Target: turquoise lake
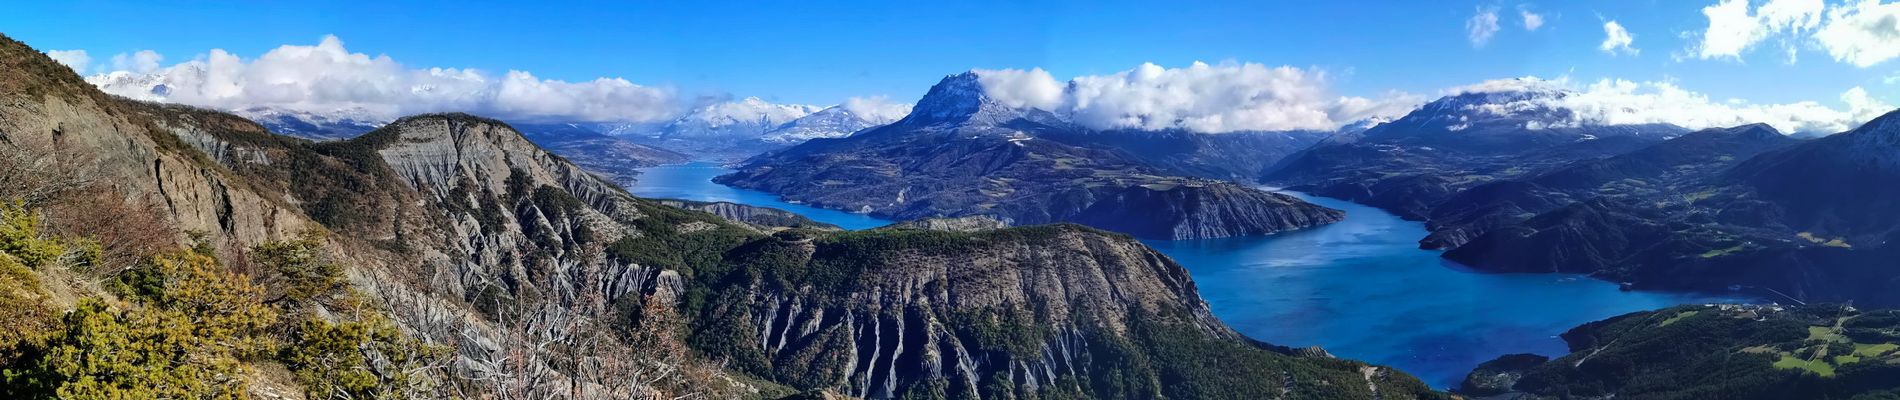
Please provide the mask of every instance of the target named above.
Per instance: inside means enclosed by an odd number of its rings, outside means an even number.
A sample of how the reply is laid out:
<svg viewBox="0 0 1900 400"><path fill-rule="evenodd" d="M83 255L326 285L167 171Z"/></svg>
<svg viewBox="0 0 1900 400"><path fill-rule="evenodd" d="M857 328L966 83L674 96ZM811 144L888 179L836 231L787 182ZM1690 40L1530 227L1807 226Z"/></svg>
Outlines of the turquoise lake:
<svg viewBox="0 0 1900 400"><path fill-rule="evenodd" d="M1344 201L1289 193L1314 203L1347 211L1346 221L1321 227L1271 236L1203 240L1145 241L1189 269L1203 296L1218 317L1246 335L1266 342L1293 347L1320 346L1337 356L1394 367L1417 376L1438 388L1452 388L1477 364L1509 353L1565 354L1567 349L1557 335L1579 324L1627 313L1681 304L1748 301L1747 297L1622 291L1612 283L1564 274L1491 274L1474 272L1438 257L1439 251L1417 249L1417 240L1426 234L1422 223L1407 221L1377 209ZM776 195L713 184L711 178L730 171L713 164L697 163L647 168L629 191L644 197L731 202L783 209L850 229L872 228L891 222L864 215L782 202Z"/></svg>

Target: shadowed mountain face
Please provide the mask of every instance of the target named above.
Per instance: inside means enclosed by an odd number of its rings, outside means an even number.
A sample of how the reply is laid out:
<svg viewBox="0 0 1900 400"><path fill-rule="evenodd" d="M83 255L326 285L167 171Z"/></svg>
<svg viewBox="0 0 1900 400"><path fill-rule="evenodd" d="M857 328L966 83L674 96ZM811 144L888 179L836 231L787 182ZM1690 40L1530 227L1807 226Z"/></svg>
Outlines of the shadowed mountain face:
<svg viewBox="0 0 1900 400"><path fill-rule="evenodd" d="M870 397L957 398L1087 397L1096 398L1442 398L1403 373L1347 360L1298 356L1240 337L1210 315L1184 268L1129 237L1071 225L951 232L896 228L852 233L782 228L805 223L785 215L736 205L680 203L681 208L633 197L567 159L547 152L504 122L461 114L408 116L349 140L319 143L273 135L249 120L214 111L134 102L104 95L44 55L8 38L0 43L0 148L37 157L70 157L70 165L93 171L115 195L152 200L154 215L179 232L196 231L226 259L243 259L251 246L311 228L322 229L354 286L404 333L449 350L442 372L421 377L478 396L645 398L683 393L771 397L811 388Z"/></svg>
<svg viewBox="0 0 1900 400"><path fill-rule="evenodd" d="M1693 193L1683 191L1705 178L1763 152L1791 145L1798 142L1765 125L1750 125L1740 127L1699 131L1623 154L1600 159L1579 161L1525 178L1484 184L1459 193L1433 208L1429 218L1432 235L1421 241L1422 247L1433 248L1456 247L1494 227L1519 222L1528 216L1544 213L1579 200L1599 197L1633 199L1659 198L1673 194L1689 198Z"/></svg>
<svg viewBox="0 0 1900 400"><path fill-rule="evenodd" d="M1069 221L1159 239L1222 237L1274 233L1336 221L1342 214L1286 196L1259 191L1223 181L1182 176L1233 177L1255 164L1243 153L1228 153L1220 148L1229 144L1279 143L1282 150L1302 145L1308 134L1279 139L1257 134L1229 139L1182 133L1133 134L1086 131L1042 110L1009 108L985 96L974 72L946 78L925 96L906 119L840 139L818 140L749 160L736 173L717 178L720 183L777 193L791 199L825 207L865 212L892 219L985 215L1016 225Z"/></svg>
<svg viewBox="0 0 1900 400"><path fill-rule="evenodd" d="M1570 110L1543 108L1520 109L1500 106L1532 96L1565 96L1565 92L1524 91L1462 94L1431 102L1403 117L1355 134L1341 134L1289 157L1263 171L1263 182L1329 197L1340 198L1378 207L1411 220L1424 220L1435 206L1461 191L1497 180L1518 178L1576 161L1604 157L1629 151L1685 133L1678 127L1659 125L1601 126L1575 126Z"/></svg>
<svg viewBox="0 0 1900 400"><path fill-rule="evenodd" d="M1449 243L1467 232L1482 231L1445 256L1478 268L1495 270L1580 272L1631 283L1637 287L1718 290L1733 286L1806 301L1857 301L1867 304L1900 304L1900 298L1893 295L1900 273L1880 259L1891 253L1897 220L1893 211L1878 205L1898 198L1890 182L1900 182L1890 156L1900 149L1891 138L1897 128L1892 113L1849 132L1806 141L1780 138L1764 126L1749 126L1699 132L1626 155L1582 163L1532 179L1498 185L1489 194L1474 190L1444 208L1446 219L1433 238ZM1519 217L1494 217L1517 212Z"/></svg>
<svg viewBox="0 0 1900 400"><path fill-rule="evenodd" d="M1581 124L1569 110L1526 106L1526 99L1569 95L1560 91L1525 91L1459 94L1434 101L1400 119L1359 132L1337 134L1283 160L1263 174L1268 183L1380 207L1410 219L1424 220L1432 233L1420 241L1421 247L1450 249L1443 256L1475 268L1493 271L1582 273L1640 288L1712 290L1739 288L1768 297L1900 304L1890 293L1900 286L1900 271L1882 267L1879 261L1900 224L1900 215L1885 205L1900 200L1900 174L1892 155L1900 152L1897 116L1882 117L1849 132L1812 140L1794 139L1761 124L1686 133L1676 127L1644 125L1600 126Z"/></svg>

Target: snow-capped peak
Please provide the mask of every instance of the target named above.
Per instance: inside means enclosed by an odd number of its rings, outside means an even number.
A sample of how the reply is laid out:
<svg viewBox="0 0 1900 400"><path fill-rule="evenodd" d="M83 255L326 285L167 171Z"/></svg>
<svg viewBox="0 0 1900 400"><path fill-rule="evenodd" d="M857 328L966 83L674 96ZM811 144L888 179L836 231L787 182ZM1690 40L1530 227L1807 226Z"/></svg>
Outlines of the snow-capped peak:
<svg viewBox="0 0 1900 400"><path fill-rule="evenodd" d="M771 129L818 111L822 107L807 105L771 103L755 97L748 97L740 100L715 103L698 108L661 128L660 136L683 137L737 136L758 136Z"/></svg>
<svg viewBox="0 0 1900 400"><path fill-rule="evenodd" d="M890 123L890 117L869 116L855 112L843 105L827 108L786 123L767 132L762 140L775 143L796 143L818 138L829 138L844 137L861 130Z"/></svg>
<svg viewBox="0 0 1900 400"><path fill-rule="evenodd" d="M995 124L1022 117L1025 111L1001 103L988 95L977 70L954 75L947 76L929 90L924 97L917 102L909 115L899 123L932 124L948 122L969 122Z"/></svg>
<svg viewBox="0 0 1900 400"><path fill-rule="evenodd" d="M164 74L146 74L127 71L115 71L107 73L93 75L85 78L87 82L107 93L137 100L163 102L171 96L172 85L169 76Z"/></svg>
<svg viewBox="0 0 1900 400"><path fill-rule="evenodd" d="M393 119L363 107L348 107L319 112L268 107L252 107L230 111L233 113L256 122L273 132L316 140L335 140L351 138L383 126L393 121Z"/></svg>

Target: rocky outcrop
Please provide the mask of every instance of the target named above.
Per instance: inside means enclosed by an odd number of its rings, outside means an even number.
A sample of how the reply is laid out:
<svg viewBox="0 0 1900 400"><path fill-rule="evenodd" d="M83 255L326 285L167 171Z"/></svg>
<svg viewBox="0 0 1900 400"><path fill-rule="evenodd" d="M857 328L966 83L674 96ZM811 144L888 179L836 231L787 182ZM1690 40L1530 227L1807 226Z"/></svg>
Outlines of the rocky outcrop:
<svg viewBox="0 0 1900 400"><path fill-rule="evenodd" d="M1249 189L1229 184L1214 183L1210 184L1190 184L1167 188L1131 187L1099 199L1070 220L1078 223L1146 238L1183 239L1230 237L1268 234L1337 222L1344 218L1344 212L1311 204L1286 195Z"/></svg>
<svg viewBox="0 0 1900 400"><path fill-rule="evenodd" d="M885 226L879 229L912 229L935 230L954 232L973 232L1006 228L1008 224L987 216L969 216L953 218L929 218L900 222Z"/></svg>
<svg viewBox="0 0 1900 400"><path fill-rule="evenodd" d="M219 247L240 248L263 241L282 239L308 225L301 212L278 193L257 192L218 163L219 159L250 164L268 164L273 161L267 154L235 147L226 141L204 135L202 130L237 125L239 135L269 135L260 128L237 117L203 118L220 114L185 108L135 102L105 95L63 66L52 62L31 48L7 38L0 38L0 93L0 150L31 160L54 163L63 174L60 179L112 183L126 199L158 204L167 218L183 232L208 232Z"/></svg>
<svg viewBox="0 0 1900 400"><path fill-rule="evenodd" d="M1433 396L1417 381L1375 366L1369 375L1355 362L1291 356L1291 350L1252 343L1214 318L1183 268L1133 239L1070 224L969 232L899 229L794 237L784 235L746 245L728 256L750 261L718 278L723 285L707 302L697 336L700 346L751 372L802 387L828 387L854 397L992 398L1065 395L1092 398L1258 398L1281 397L1354 398L1409 398Z"/></svg>
<svg viewBox="0 0 1900 400"><path fill-rule="evenodd" d="M836 230L841 228L834 225L816 221L798 214L778 209L752 206L728 202L704 202L666 199L657 201L663 205L678 208L706 212L734 222L748 224L765 228L801 228L825 230Z"/></svg>

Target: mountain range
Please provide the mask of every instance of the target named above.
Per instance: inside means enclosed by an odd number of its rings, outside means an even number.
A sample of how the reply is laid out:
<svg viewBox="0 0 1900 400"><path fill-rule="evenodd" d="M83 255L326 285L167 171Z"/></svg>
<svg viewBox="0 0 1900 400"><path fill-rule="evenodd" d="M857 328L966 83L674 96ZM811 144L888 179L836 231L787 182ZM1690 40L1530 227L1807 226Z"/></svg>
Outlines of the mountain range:
<svg viewBox="0 0 1900 400"><path fill-rule="evenodd" d="M732 161L797 144L811 139L843 137L864 129L893 122L885 116L855 112L843 105L827 107L776 104L750 97L737 101L721 102L699 107L674 120L661 124L608 124L601 126L601 131L643 144L690 154L696 159L719 161Z"/></svg>
<svg viewBox="0 0 1900 400"><path fill-rule="evenodd" d="M1077 126L1049 111L1007 106L988 97L971 73L946 77L903 118L886 124L825 109L790 107L682 123L674 139L715 138L696 155L645 146L615 135L647 128L573 123L517 124L457 112L376 120L355 109L322 116L269 109L212 110L113 96L27 45L0 35L0 211L0 398L128 397L861 398L1450 398L1398 370L1247 339L1213 316L1187 269L1138 240L1267 234L1337 221L1341 213L1249 186L1262 182L1362 202L1425 222L1431 233L1419 243L1480 272L1580 272L1638 289L1745 290L1794 305L1687 305L1614 317L1566 331L1567 355L1508 355L1477 367L1457 390L1469 398L1888 398L1900 392L1900 313L1858 307L1900 305L1893 239L1900 231L1900 110L1845 132L1808 140L1756 124L1694 131L1671 126L1582 124L1572 109L1518 106L1565 91L1464 92L1428 104L1401 118L1328 132L1100 131ZM847 232L783 211L734 204L642 199L620 190L612 171L719 154L774 140L761 129L776 122L786 139L719 180L821 205L911 220L876 229ZM164 95L164 82L121 79L146 94Z"/></svg>
<svg viewBox="0 0 1900 400"><path fill-rule="evenodd" d="M456 113L407 116L350 139L321 142L275 135L259 124L225 112L111 97L24 43L0 39L0 135L8 164L4 196L32 199L7 209L0 265L5 271L6 333L1 361L7 397L50 397L108 389L134 397L163 391L181 396L376 397L772 398L801 395L882 398L1444 398L1403 372L1252 341L1214 318L1184 268L1128 236L1072 225L944 231L923 224L853 232L834 231L737 204L666 203L633 197L498 120ZM67 244L111 243L67 257L42 256ZM180 258L193 264L193 280L177 275ZM38 168L45 159L63 160L60 168Z"/></svg>
<svg viewBox="0 0 1900 400"><path fill-rule="evenodd" d="M1005 106L983 92L975 72L946 77L926 94L904 119L842 138L819 139L747 160L735 173L715 178L719 183L766 191L811 204L898 219L984 215L1012 225L1073 222L1148 238L1167 239L1204 238L1267 234L1331 223L1343 217L1343 213L1293 198L1203 176L1230 177L1236 165L1258 166L1259 161L1214 150L1227 142L1181 132L1140 135L1094 132L1067 122L1046 110ZM1319 135L1233 136L1261 154L1303 146L1299 138L1317 139Z"/></svg>

